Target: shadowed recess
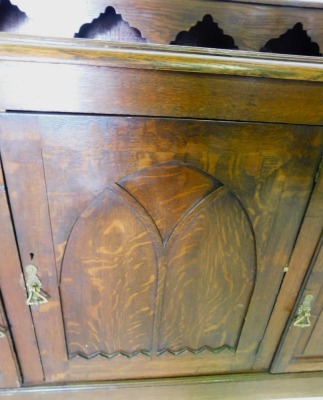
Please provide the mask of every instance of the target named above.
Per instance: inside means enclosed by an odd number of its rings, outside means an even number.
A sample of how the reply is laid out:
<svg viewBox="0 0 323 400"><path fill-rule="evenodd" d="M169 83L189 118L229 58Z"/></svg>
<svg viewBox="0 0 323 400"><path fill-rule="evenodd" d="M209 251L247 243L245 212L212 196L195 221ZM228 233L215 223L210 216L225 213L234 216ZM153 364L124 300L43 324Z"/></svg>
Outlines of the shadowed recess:
<svg viewBox="0 0 323 400"><path fill-rule="evenodd" d="M271 39L259 50L262 52L274 53L287 54L309 56L321 56L319 45L316 43L311 41L311 39L303 28L303 25L299 22L294 25L294 27L288 30L278 38Z"/></svg>
<svg viewBox="0 0 323 400"><path fill-rule="evenodd" d="M204 16L202 21L198 21L194 27L191 27L189 31L183 31L178 34L175 40L169 44L176 45L204 47L226 49L239 49L235 46L234 39L230 36L224 34L222 29L219 28L218 24L213 21L213 17L208 14Z"/></svg>
<svg viewBox="0 0 323 400"><path fill-rule="evenodd" d="M19 30L18 28L25 23L28 19L27 15L23 12L16 6L11 4L9 0L0 0L0 31L5 32L15 32Z"/></svg>
<svg viewBox="0 0 323 400"><path fill-rule="evenodd" d="M75 34L74 38L81 38L96 39L116 41L139 42L146 42L146 39L142 37L140 31L135 28L130 26L127 22L123 20L121 15L116 13L115 9L110 6L106 8L105 12L100 14L98 18L94 19L91 23L86 23L81 27L79 32Z"/></svg>

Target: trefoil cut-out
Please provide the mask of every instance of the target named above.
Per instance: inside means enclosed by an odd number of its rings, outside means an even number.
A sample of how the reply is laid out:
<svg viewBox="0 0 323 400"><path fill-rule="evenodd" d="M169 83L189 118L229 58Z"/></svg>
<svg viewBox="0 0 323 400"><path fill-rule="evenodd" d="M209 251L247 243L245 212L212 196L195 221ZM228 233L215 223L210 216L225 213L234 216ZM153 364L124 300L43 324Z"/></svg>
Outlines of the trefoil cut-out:
<svg viewBox="0 0 323 400"><path fill-rule="evenodd" d="M114 41L139 42L146 42L146 38L143 38L139 30L135 28L130 26L129 23L123 20L121 15L116 13L115 9L110 6L106 8L105 12L100 14L98 18L94 19L91 23L86 23L80 28L79 32L75 34L74 38L82 38L106 40Z"/></svg>
<svg viewBox="0 0 323 400"><path fill-rule="evenodd" d="M219 28L218 24L213 21L213 17L208 14L204 16L202 21L198 21L196 25L188 30L190 31L183 31L178 34L175 40L169 44L176 45L189 46L204 47L224 49L231 49L235 50L239 48L234 44L234 40L231 36L224 34L222 29Z"/></svg>
<svg viewBox="0 0 323 400"><path fill-rule="evenodd" d="M323 56L320 52L319 45L311 40L303 26L300 22L297 22L292 29L287 30L287 32L276 38L270 40L259 50L262 52L275 53L296 55L309 56Z"/></svg>

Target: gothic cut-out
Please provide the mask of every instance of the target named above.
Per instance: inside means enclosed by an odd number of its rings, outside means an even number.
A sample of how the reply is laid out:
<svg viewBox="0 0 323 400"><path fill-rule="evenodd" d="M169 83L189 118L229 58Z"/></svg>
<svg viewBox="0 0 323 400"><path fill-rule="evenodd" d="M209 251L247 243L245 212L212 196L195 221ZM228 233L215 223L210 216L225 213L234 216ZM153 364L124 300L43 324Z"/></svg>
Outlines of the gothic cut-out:
<svg viewBox="0 0 323 400"><path fill-rule="evenodd" d="M98 18L95 19L90 23L83 24L78 33L76 33L74 37L79 38L97 39L115 41L138 42L146 42L146 39L142 37L140 31L135 28L130 26L129 23L123 20L121 15L116 13L115 9L110 6L106 8L105 12L100 14Z"/></svg>
<svg viewBox="0 0 323 400"><path fill-rule="evenodd" d="M204 47L226 49L238 49L234 42L234 40L231 36L224 34L222 29L219 28L218 24L213 21L213 17L208 14L204 16L202 21L198 21L196 25L188 30L190 31L183 31L178 34L175 40L169 44L176 45L189 46Z"/></svg>
<svg viewBox="0 0 323 400"><path fill-rule="evenodd" d="M262 52L275 53L296 55L311 56L323 56L320 52L319 45L311 40L303 26L300 22L297 22L292 29L288 29L287 32L276 38L270 40L259 50Z"/></svg>
<svg viewBox="0 0 323 400"><path fill-rule="evenodd" d="M17 6L11 4L10 0L0 0L0 31L5 32L19 32L19 28L23 26L27 22L28 18L26 14L20 10Z"/></svg>

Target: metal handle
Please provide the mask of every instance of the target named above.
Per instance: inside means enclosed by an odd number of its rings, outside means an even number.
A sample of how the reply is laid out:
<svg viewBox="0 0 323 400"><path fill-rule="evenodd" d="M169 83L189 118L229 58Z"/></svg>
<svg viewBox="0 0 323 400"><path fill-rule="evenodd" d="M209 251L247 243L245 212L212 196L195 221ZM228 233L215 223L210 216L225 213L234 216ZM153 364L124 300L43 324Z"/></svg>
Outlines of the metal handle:
<svg viewBox="0 0 323 400"><path fill-rule="evenodd" d="M42 283L37 275L38 271L37 267L31 264L25 267L27 277L26 284L28 293L28 297L26 303L28 305L34 305L38 306L38 305L47 303L49 301L48 300L42 292Z"/></svg>
<svg viewBox="0 0 323 400"><path fill-rule="evenodd" d="M297 313L295 322L293 324L295 327L304 328L311 326L310 318L311 314L311 303L313 299L313 295L306 295L303 302L300 306Z"/></svg>

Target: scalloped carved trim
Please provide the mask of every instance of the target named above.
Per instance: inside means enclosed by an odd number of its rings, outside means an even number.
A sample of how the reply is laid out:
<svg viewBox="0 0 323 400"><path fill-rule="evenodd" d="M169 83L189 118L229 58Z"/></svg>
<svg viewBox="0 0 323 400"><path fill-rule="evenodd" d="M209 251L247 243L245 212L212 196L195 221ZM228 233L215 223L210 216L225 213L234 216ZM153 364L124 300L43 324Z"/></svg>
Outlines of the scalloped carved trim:
<svg viewBox="0 0 323 400"><path fill-rule="evenodd" d="M213 21L213 17L209 14L205 14L202 21L198 21L196 25L188 30L190 31L183 31L178 34L175 40L169 43L173 45L192 46L213 48L228 49L239 49L235 46L234 39L230 36L224 34L222 29L219 28L218 24Z"/></svg>
<svg viewBox="0 0 323 400"><path fill-rule="evenodd" d="M141 32L136 28L130 26L129 23L123 20L121 14L117 14L114 8L110 6L108 6L105 11L106 12L100 14L98 18L94 19L91 23L87 23L81 26L80 31L73 36L76 38L85 38L92 39L111 40L117 41L138 42L146 42L146 39L142 37Z"/></svg>
<svg viewBox="0 0 323 400"><path fill-rule="evenodd" d="M132 358L139 355L142 355L146 357L150 357L151 355L149 351L144 350L140 350L132 353L130 353L122 351L116 352L112 354L108 354L103 352L97 352L89 355L85 353L80 352L72 354L69 355L69 359L72 359L76 357L80 357L89 360L99 356L104 357L110 359L112 359L118 356L126 357L127 358Z"/></svg>
<svg viewBox="0 0 323 400"><path fill-rule="evenodd" d="M16 6L12 4L9 0L2 0L0 3L0 32L11 32L18 33L20 27L26 23L28 19L27 15L23 12Z"/></svg>
<svg viewBox="0 0 323 400"><path fill-rule="evenodd" d="M194 349L187 347L181 349L176 351L175 350L167 349L162 350L157 353L158 355L162 355L166 353L172 354L172 355L176 356L180 355L184 353L199 354L205 352L210 352L216 354L224 351L228 351L231 353L235 353L235 349L230 346L226 345L217 348L213 348L207 345L206 345L204 346L203 346L198 349Z"/></svg>
<svg viewBox="0 0 323 400"><path fill-rule="evenodd" d="M287 54L309 56L321 56L319 45L316 43L311 41L311 39L303 28L303 24L299 22L294 25L293 29L289 29L278 38L271 39L259 50L262 52L274 53Z"/></svg>

